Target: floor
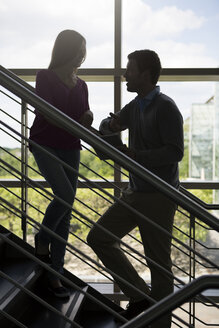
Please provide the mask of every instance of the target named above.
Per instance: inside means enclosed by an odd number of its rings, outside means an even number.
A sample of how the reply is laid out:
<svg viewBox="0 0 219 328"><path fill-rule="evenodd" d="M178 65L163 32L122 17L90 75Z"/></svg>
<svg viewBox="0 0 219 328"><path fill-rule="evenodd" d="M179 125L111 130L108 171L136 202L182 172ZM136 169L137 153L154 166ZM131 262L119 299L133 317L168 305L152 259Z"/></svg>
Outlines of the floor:
<svg viewBox="0 0 219 328"><path fill-rule="evenodd" d="M213 327L210 325L214 325L214 327L219 327L219 309L217 309L214 307L207 307L199 303L197 304L196 305L195 311L196 317L201 321L196 320L195 323L195 328L202 328L207 327L204 323L207 323L209 328L210 327ZM189 320L188 315L183 312L183 311L179 309L174 312L174 313L183 319L187 322L189 322ZM175 324L172 324L172 328L177 328L179 327ZM188 305L185 305L184 308L188 310ZM183 328L187 326L184 325L181 325Z"/></svg>

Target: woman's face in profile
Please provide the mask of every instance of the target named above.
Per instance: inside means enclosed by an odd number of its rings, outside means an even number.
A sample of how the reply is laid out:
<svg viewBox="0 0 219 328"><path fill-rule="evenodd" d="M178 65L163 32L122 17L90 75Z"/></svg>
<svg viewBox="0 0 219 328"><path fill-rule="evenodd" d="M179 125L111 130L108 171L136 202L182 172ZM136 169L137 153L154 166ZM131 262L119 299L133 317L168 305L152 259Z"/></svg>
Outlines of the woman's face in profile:
<svg viewBox="0 0 219 328"><path fill-rule="evenodd" d="M74 62L75 68L76 68L80 67L84 60L86 55L86 43L84 40L81 45L81 47L78 52L77 56L73 59L73 64Z"/></svg>
<svg viewBox="0 0 219 328"><path fill-rule="evenodd" d="M85 59L86 53L86 42L83 40L81 47L80 52L82 56L82 60Z"/></svg>

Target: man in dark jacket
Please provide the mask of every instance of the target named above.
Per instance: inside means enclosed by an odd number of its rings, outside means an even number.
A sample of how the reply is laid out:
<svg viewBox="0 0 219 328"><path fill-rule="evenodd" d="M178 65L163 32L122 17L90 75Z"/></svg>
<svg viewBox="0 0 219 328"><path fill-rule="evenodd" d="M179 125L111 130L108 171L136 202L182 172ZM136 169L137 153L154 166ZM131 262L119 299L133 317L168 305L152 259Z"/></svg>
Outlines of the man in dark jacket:
<svg viewBox="0 0 219 328"><path fill-rule="evenodd" d="M99 224L121 239L138 225L141 236L147 261L151 274L151 291L146 283L140 276L122 251L118 242L111 236L104 232L97 226L93 227L88 236L88 242L106 267L135 287L131 288L116 278L115 279L122 290L130 299L127 309L123 314L127 319L131 319L151 306L146 294L157 301L173 292L173 283L171 255L171 236L176 205L173 201L157 190L149 183L130 173L129 186L123 193L121 199L126 202L149 219L145 220L126 208L120 202L115 202L98 221ZM129 129L129 146L120 148L125 154L135 160L144 167L177 189L179 184L178 162L182 160L184 147L183 134L183 120L180 112L175 103L172 99L160 92L160 88L157 83L161 70L160 58L153 50L140 50L129 54L127 68L124 76L127 82L127 91L138 93L136 97L116 114L112 114L100 123L100 131L105 134ZM171 314L151 325L155 328L171 328ZM150 223L150 220L166 230L167 234ZM164 267L162 271L158 266Z"/></svg>

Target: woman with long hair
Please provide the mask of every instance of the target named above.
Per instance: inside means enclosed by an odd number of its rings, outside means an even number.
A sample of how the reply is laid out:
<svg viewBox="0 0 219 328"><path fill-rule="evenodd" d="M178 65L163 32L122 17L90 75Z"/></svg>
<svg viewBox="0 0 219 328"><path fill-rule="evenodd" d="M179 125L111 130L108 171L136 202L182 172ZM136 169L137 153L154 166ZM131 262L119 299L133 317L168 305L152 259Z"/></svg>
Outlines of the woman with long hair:
<svg viewBox="0 0 219 328"><path fill-rule="evenodd" d="M42 223L46 227L50 229L61 237L67 242L69 232L71 213L71 208L74 201L77 185L81 144L79 138L67 132L50 119L40 113L35 108L35 119L31 128L30 135L30 139L40 145L45 149L75 169L75 172L66 168L65 166L56 161L46 153L30 143L30 147L39 168L46 181L48 182L54 194L71 206L69 207L55 198L52 200L46 210ZM56 38L52 53L51 60L48 69L44 69L39 71L36 78L36 93L38 95L61 111L84 126L90 129L93 119L93 113L89 110L88 95L88 91L86 83L77 76L77 69L85 59L86 53L86 40L81 34L73 30L63 30ZM51 263L51 267L59 273L63 274L64 259L66 248L66 244L53 237L45 229L41 228L35 236L35 252L36 256L45 262ZM48 287L56 297L65 297L69 296L69 291L55 275L48 273Z"/></svg>

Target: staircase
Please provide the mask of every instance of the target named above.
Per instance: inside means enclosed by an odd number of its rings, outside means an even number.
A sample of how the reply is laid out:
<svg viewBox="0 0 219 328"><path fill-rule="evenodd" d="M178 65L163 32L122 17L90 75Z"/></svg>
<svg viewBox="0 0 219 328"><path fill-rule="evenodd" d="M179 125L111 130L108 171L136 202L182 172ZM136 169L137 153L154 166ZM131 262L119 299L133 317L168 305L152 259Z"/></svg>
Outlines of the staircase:
<svg viewBox="0 0 219 328"><path fill-rule="evenodd" d="M70 297L65 299L64 301L54 297L49 293L46 284L46 269L36 262L33 255L34 249L27 243L26 243L6 229L0 225L0 232L2 237L0 241L1 266L0 277L0 288L1 292L0 301L0 327L10 328L19 326L33 328L37 327L44 328L52 327L56 328L79 327L85 327L94 328L104 327L115 328L120 326L122 322L111 313L117 313L122 309L104 296L72 274L66 270L64 276L72 285L76 285L79 289L69 286ZM21 251L11 245L20 246ZM99 301L100 305L93 301L92 298ZM10 244L4 241L8 239L13 244ZM26 251L31 257L21 252Z"/></svg>
<svg viewBox="0 0 219 328"><path fill-rule="evenodd" d="M124 155L72 120L65 117L58 111L36 96L32 87L4 68L0 66L0 80L3 88L0 92L21 106L21 121L16 119L17 129L7 122L16 118L8 116L7 110L0 109L7 117L4 121L0 121L0 129L10 138L16 138L20 143L21 155L13 155L1 146L1 153L10 155L10 161L0 160L0 169L4 170L11 178L6 181L0 180L0 193L1 206L9 212L20 226L19 236L14 234L4 226L0 226L0 253L1 257L0 278L0 327L4 328L13 327L80 327L111 328L115 327L140 328L156 320L159 316L175 309L179 309L188 316L188 320L182 320L181 316L173 314L173 327L195 327L201 325L211 326L196 314L196 304L201 303L207 311L209 306L218 310L219 296L218 290L219 286L219 266L216 262L214 254L218 252L218 248L207 249L203 243L196 239L196 230L201 228L202 234L212 230L218 236L219 226L218 219L208 212L200 201L188 192L175 190L147 171L127 159ZM173 235L172 248L186 259L186 269L176 257L173 262L175 292L167 298L155 304L147 311L133 321L128 322L118 314L122 308L117 304L121 300L127 300L122 293L114 293L110 295L105 291L98 292L95 284L86 283L67 270L61 278L71 291L71 297L64 302L52 297L48 292L46 286L46 272L53 270L35 257L29 238L30 231L39 229L42 216L44 215L43 209L28 198L29 189L34 190L36 198L40 194L42 202L53 197L45 181L32 178L30 171L39 177L40 173L28 164L28 133L29 127L28 116L31 111L30 105L36 107L53 119L58 121L60 125L71 133L79 135L83 141L105 153L123 168L145 179L178 204L177 217L174 227L177 234ZM84 188L96 197L97 202L102 198L108 207L119 196L121 189L127 182L119 183L109 181L95 171L96 180L89 180L86 176L80 175L79 188ZM90 228L96 221L101 214L91 205L77 196L75 202L75 207L71 209L73 221ZM94 257L90 257L72 244L67 242L67 250L86 264L113 283L111 272L103 267ZM131 242L126 243L122 241L121 246L128 255L135 261L136 265L143 265L147 271L147 259L142 252L137 251L130 246ZM86 238L80 238L73 230L70 235L87 247ZM201 270L208 270L209 276L199 283L200 274ZM124 174L118 166L106 161L105 165L109 165L120 174ZM95 161L96 156L91 147L84 146ZM141 241L131 234L127 237L133 240L141 246ZM188 226L187 231L183 230L180 225L181 219ZM96 168L89 168L82 161L81 165L91 172ZM219 315L212 324L219 327ZM182 306L185 302L190 305L188 310ZM21 170L17 170L15 163L19 163ZM107 189L114 189L114 194L110 193ZM79 212L77 208L78 204L82 205ZM55 238L60 237L50 232ZM159 266L157 270L165 270ZM198 288L193 287L197 282ZM8 201L9 194L12 200ZM20 103L16 97L21 98ZM36 220L39 215L40 219Z"/></svg>

